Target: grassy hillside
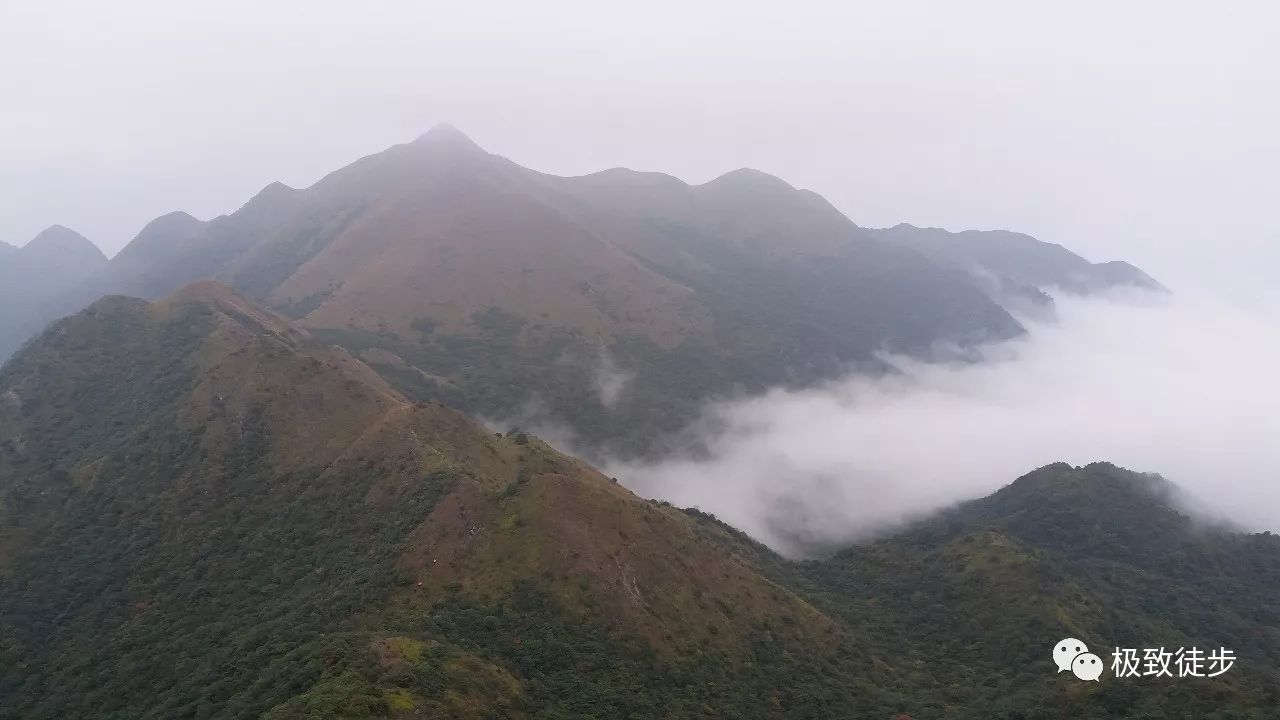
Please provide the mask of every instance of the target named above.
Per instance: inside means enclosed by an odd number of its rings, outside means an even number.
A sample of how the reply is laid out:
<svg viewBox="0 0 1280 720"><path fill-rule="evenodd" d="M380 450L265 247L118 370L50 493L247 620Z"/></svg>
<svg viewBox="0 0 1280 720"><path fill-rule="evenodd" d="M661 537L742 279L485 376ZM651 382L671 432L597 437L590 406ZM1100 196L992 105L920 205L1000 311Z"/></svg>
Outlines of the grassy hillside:
<svg viewBox="0 0 1280 720"><path fill-rule="evenodd" d="M443 406L409 403L363 365L217 285L204 283L158 303L111 297L54 326L0 372L0 718L695 717L720 708L742 717L821 717L825 707L871 707L874 689L845 685L855 659L841 628L798 595L763 576L732 534L664 505L641 500L594 471L521 432L496 437Z"/></svg>

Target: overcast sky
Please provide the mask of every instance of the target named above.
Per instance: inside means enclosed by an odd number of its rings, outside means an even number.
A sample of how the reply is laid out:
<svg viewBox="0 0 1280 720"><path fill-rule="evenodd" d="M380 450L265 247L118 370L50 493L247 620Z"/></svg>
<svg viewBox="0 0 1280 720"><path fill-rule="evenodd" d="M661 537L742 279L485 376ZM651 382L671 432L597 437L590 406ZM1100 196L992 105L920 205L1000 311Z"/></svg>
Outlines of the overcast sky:
<svg viewBox="0 0 1280 720"><path fill-rule="evenodd" d="M1227 270L1204 262L1216 254L1255 269L1240 257L1276 252L1280 237L1273 216L1280 191L1280 44L1275 41L1280 12L1272 2L976 2L644 2L623 7L603 2L243 2L0 0L0 238L18 245L52 222L72 226L113 254L150 218L180 208L204 218L232 210L272 180L303 187L355 158L412 138L439 121L452 122L489 149L530 167L560 174L579 174L614 166L664 171L696 183L743 165L758 168L823 194L860 224L1019 229L1076 249L1092 259L1129 258L1174 284L1194 272L1226 277Z"/></svg>

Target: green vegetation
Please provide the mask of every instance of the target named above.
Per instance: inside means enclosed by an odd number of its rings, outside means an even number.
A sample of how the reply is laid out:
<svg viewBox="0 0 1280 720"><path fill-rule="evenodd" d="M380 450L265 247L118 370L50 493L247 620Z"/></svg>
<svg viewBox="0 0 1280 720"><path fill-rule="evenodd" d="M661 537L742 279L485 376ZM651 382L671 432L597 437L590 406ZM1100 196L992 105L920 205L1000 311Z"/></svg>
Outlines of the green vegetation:
<svg viewBox="0 0 1280 720"><path fill-rule="evenodd" d="M708 514L640 499L517 427L499 437L438 406L407 403L338 352L301 340L296 331L215 287L159 304L111 298L56 326L0 369L0 716L3 720L181 718L350 719L435 717L487 719L896 717L1019 720L1087 718L1262 720L1280 706L1280 538L1199 526L1181 513L1168 483L1107 465L1043 467L1000 491L874 542L809 562L789 563ZM1079 637L1105 657L1109 647L1226 646L1240 657L1232 672L1218 679L1078 681L1055 674L1048 649L1063 636Z"/></svg>
<svg viewBox="0 0 1280 720"><path fill-rule="evenodd" d="M251 406L242 418L236 443L213 446L178 420L196 381L189 359L211 331L217 316L206 304L190 304L161 324L154 322L144 302L115 300L98 305L95 318L76 317L51 330L45 343L21 355L0 374L0 385L24 396L21 445L11 433L13 418L4 417L5 445L0 464L3 529L23 533L22 544L4 569L5 591L0 596L1 718L255 717L311 685L321 668L330 634L350 629L354 617L404 580L394 566L406 534L453 484L452 472L431 472L374 508L363 502L388 459L374 458L355 469L279 472L266 457L274 442L265 406ZM113 354L126 346L138 354Z"/></svg>
<svg viewBox="0 0 1280 720"><path fill-rule="evenodd" d="M0 636L0 718L371 718L421 711L444 717L700 717L730 708L743 717L823 717L825 707L869 707L874 695L844 682L858 660L836 643L818 651L802 642L794 614L805 606L714 549L712 532L693 534L683 515L645 503L518 430L500 440L446 411L370 398L372 388L343 373L341 358L320 348L299 346L277 327L259 324L247 308L216 296L151 305L134 300L107 300L54 328L0 372L0 394L8 398L0 415L0 496L3 500ZM300 423L315 434L317 420L332 444L292 453ZM703 580L749 592L750 611ZM303 417L291 414L303 391L323 394ZM385 407L380 423L359 419L376 407ZM92 401L101 413L82 413L74 400ZM635 592L652 593L644 608L635 606ZM668 597L689 598L688 607L671 608ZM569 537L589 544L568 553Z"/></svg>
<svg viewBox="0 0 1280 720"><path fill-rule="evenodd" d="M899 667L907 670L895 691L904 700L914 697L912 717L1006 718L1010 720L1069 717L1258 719L1272 717L1280 702L1280 536L1242 534L1198 526L1175 508L1172 488L1164 480L1100 464L1077 469L1061 464L1042 468L989 497L965 505L884 540L802 567L805 582L862 637L893 639ZM1104 682L1081 687L1057 677L1047 651L1058 638L1079 637L1108 663L1114 647L1228 647L1242 658L1229 674L1217 679L1104 678Z"/></svg>
<svg viewBox="0 0 1280 720"><path fill-rule="evenodd" d="M326 705L336 682L360 697L380 697L440 709L449 717L479 717L573 719L620 717L659 719L672 717L825 718L837 707L849 712L874 709L875 689L868 683L847 683L843 678L859 669L860 659L852 647L840 656L807 655L772 638L766 627L753 631L746 663L705 653L676 658L661 657L641 640L593 622L579 622L544 590L526 582L500 603L484 604L454 600L443 601L423 616L401 618L402 626L426 647L418 658L388 662L366 648L352 654L365 657L359 676L346 664L337 664L305 695L275 709L265 717L280 720L315 717L366 717L363 710ZM332 715L306 714L319 705ZM458 672L457 667L470 661L470 672Z"/></svg>

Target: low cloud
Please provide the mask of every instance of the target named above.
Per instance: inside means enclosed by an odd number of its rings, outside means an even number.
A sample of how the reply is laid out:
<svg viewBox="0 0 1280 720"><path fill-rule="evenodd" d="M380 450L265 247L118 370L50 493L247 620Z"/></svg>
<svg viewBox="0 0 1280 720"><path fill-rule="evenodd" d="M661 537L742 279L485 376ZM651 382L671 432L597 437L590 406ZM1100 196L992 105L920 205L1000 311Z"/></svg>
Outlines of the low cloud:
<svg viewBox="0 0 1280 720"><path fill-rule="evenodd" d="M594 374L595 386L602 405L607 408L613 408L634 376L632 372L624 370L618 367L612 355L607 350L602 350L597 362Z"/></svg>
<svg viewBox="0 0 1280 720"><path fill-rule="evenodd" d="M712 428L702 440L711 452L699 459L675 458L652 464L612 463L606 468L639 494L709 511L784 553L799 554L820 547L862 539L949 504L990 493L1033 468L1061 460L1077 465L1104 459L1135 470L1159 472L1185 489L1208 514L1223 516L1251 530L1280 529L1280 315L1273 304L1236 304L1195 293L1160 297L1144 294L1099 298L1058 297L1057 321L1026 319L1030 336L982 349L983 363L926 364L897 357L887 358L900 373L876 379L856 375L805 391L774 391L758 397L710 406L700 426Z"/></svg>

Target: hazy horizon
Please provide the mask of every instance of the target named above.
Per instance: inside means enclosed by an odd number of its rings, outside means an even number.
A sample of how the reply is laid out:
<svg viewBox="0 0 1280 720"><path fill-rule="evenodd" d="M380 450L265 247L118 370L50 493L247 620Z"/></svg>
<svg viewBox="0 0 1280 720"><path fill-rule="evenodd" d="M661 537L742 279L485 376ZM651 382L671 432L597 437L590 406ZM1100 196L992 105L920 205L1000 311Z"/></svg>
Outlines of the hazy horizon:
<svg viewBox="0 0 1280 720"><path fill-rule="evenodd" d="M543 7L387 4L350 11L327 5L225 3L195 11L149 2L108 10L83 1L0 6L0 88L12 107L0 123L0 239L20 246L51 223L72 227L113 255L152 218L180 209L204 219L232 211L270 181L302 188L357 158L411 139L438 122L451 122L488 150L536 170L573 176L618 166L665 172L695 184L747 165L820 193L859 225L1018 230L1067 247L1092 260L1128 259L1174 287L1195 280L1230 286L1236 273L1280 266L1271 211L1279 149L1280 98L1262 89L1280 56L1259 16L1278 12L1261 3L1084 5L1060 12L992 2L986 13L930 2L832 9L803 3L781 16L767 4L660 5L626 13L568 1Z"/></svg>

